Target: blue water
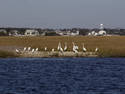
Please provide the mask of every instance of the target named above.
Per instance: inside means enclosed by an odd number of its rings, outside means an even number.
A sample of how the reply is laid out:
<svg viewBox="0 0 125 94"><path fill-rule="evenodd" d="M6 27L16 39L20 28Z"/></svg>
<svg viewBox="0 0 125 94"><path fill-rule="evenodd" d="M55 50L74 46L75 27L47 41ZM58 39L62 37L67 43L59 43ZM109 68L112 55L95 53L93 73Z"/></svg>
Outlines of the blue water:
<svg viewBox="0 0 125 94"><path fill-rule="evenodd" d="M0 94L125 94L125 58L14 58L12 59L0 59Z"/></svg>

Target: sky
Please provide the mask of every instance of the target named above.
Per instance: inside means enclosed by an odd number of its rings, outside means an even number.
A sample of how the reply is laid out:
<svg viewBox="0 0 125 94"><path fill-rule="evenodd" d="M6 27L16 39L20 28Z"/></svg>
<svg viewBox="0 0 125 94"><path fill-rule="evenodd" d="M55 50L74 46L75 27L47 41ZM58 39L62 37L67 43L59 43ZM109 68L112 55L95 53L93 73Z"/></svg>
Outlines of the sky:
<svg viewBox="0 0 125 94"><path fill-rule="evenodd" d="M30 27L37 28L35 27L44 28L72 28L76 27L83 28L98 28L99 26L99 24L103 23L105 27L110 28L125 28L125 11L124 13L125 5L125 0L0 0L0 27Z"/></svg>

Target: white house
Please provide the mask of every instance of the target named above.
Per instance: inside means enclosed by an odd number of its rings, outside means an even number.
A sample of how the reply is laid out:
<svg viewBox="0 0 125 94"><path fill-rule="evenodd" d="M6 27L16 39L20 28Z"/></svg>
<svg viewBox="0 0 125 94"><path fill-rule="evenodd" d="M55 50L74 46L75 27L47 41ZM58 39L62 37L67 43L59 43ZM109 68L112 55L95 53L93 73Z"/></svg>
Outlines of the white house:
<svg viewBox="0 0 125 94"><path fill-rule="evenodd" d="M19 35L19 31L17 30L12 30L9 32L9 36L18 36Z"/></svg>
<svg viewBox="0 0 125 94"><path fill-rule="evenodd" d="M55 31L56 33L62 36L75 36L79 35L79 31L69 31L71 30L67 31L61 31L57 30L59 31Z"/></svg>
<svg viewBox="0 0 125 94"><path fill-rule="evenodd" d="M36 30L26 30L25 32L25 36L38 36L39 34L40 33Z"/></svg>
<svg viewBox="0 0 125 94"><path fill-rule="evenodd" d="M100 30L98 33L98 35L106 35L106 31L104 30Z"/></svg>
<svg viewBox="0 0 125 94"><path fill-rule="evenodd" d="M103 36L107 35L106 31L104 29L103 24L100 24L100 31L97 32L93 31L88 33L88 36Z"/></svg>
<svg viewBox="0 0 125 94"><path fill-rule="evenodd" d="M7 31L4 29L0 29L0 36L3 35L1 36L7 35Z"/></svg>
<svg viewBox="0 0 125 94"><path fill-rule="evenodd" d="M104 25L102 24L100 24L100 32L99 30L98 35L102 36L106 35L106 31L104 29Z"/></svg>
<svg viewBox="0 0 125 94"><path fill-rule="evenodd" d="M75 36L79 35L79 31L75 31L77 32L71 32L71 36Z"/></svg>
<svg viewBox="0 0 125 94"><path fill-rule="evenodd" d="M7 31L4 29L0 29L0 33L4 33L7 34Z"/></svg>

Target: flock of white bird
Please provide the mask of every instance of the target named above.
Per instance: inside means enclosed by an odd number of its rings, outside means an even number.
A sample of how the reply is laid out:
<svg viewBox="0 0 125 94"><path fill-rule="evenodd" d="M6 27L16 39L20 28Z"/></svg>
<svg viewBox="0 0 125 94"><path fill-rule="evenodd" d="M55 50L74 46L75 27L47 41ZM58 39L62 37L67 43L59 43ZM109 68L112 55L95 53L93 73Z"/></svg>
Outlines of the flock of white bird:
<svg viewBox="0 0 125 94"><path fill-rule="evenodd" d="M22 51L18 49L16 49L16 53L26 52L30 52L35 53L33 52L38 52L39 49L37 48L33 49L35 48L32 49L31 47L24 47Z"/></svg>
<svg viewBox="0 0 125 94"><path fill-rule="evenodd" d="M60 42L59 41L57 49L59 52L63 52L62 53L67 51L68 49L67 43L65 41L65 45L63 49ZM33 47L33 49L30 47L24 47L22 52L30 52L35 53L33 52L38 52L39 50L39 48L35 48L35 50ZM78 52L79 48L78 45L77 45L73 42L72 41L73 46L72 50L74 53L78 53L79 51ZM82 50L83 52L87 52L87 50L84 45L84 43L82 43L82 47L83 45ZM97 47L96 46L95 52L98 52L99 48ZM47 51L48 50L47 47L44 47L44 51ZM16 49L16 52L19 53L21 52L20 50ZM51 52L54 52L55 50L56 49L52 48Z"/></svg>

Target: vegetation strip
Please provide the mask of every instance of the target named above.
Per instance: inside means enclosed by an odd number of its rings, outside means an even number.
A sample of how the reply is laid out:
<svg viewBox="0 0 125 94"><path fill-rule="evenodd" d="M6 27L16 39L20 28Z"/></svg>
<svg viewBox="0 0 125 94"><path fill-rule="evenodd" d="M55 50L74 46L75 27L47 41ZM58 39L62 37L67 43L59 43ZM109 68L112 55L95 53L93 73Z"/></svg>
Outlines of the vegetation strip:
<svg viewBox="0 0 125 94"><path fill-rule="evenodd" d="M0 50L3 51L7 51L7 52L0 52L0 57L4 57L4 55L8 55L6 56L8 57L12 56L10 57L17 56L9 53L8 52L8 49L4 49L4 48L9 47L9 48L13 47L17 47L17 49L23 49L24 47L39 48L39 51L44 51L44 48L47 47L47 50L50 51L54 48L56 50L57 50L58 42L59 44L59 41L64 49L65 42L67 42L68 50L68 51L72 51L72 42L73 42L78 45L79 49L77 50L80 52L82 52L82 43L84 43L84 45L88 52L94 52L97 46L99 48L98 55L100 57L125 57L125 36L98 36L94 37L84 36L77 36L73 37L65 36L59 37L61 36L50 36L48 37L0 37ZM10 51L14 52L15 50L15 48L14 48ZM6 54L4 53L8 53Z"/></svg>

